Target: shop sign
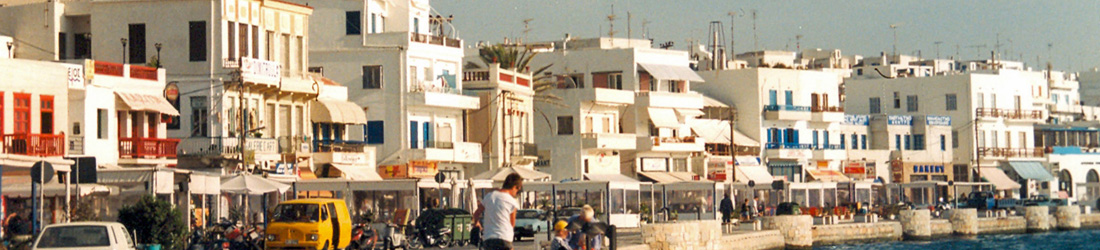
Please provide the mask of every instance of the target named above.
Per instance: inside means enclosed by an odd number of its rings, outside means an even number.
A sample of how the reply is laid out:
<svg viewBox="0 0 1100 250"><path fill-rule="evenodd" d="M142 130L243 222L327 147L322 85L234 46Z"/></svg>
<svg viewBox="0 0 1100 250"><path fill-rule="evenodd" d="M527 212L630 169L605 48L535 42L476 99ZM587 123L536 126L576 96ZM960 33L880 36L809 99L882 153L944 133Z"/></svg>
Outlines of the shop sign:
<svg viewBox="0 0 1100 250"><path fill-rule="evenodd" d="M437 161L415 160L413 161L409 161L408 166L408 176L411 177L423 178L424 177L432 177L438 172Z"/></svg>
<svg viewBox="0 0 1100 250"><path fill-rule="evenodd" d="M653 171L668 172L668 164L667 159L663 158L641 158L641 170L646 172Z"/></svg>
<svg viewBox="0 0 1100 250"><path fill-rule="evenodd" d="M381 177L385 179L401 178L405 178L409 177L407 170L407 165L384 165L378 167L378 172Z"/></svg>
<svg viewBox="0 0 1100 250"><path fill-rule="evenodd" d="M240 58L241 65L240 66L241 77L243 81L261 84L277 85L281 79L281 65L272 61L256 59L245 57Z"/></svg>
<svg viewBox="0 0 1100 250"><path fill-rule="evenodd" d="M868 125L869 117L869 115L845 115L843 124L858 125Z"/></svg>
<svg viewBox="0 0 1100 250"><path fill-rule="evenodd" d="M926 125L941 126L950 126L951 124L951 118L948 116L939 116L929 115L927 116L926 117Z"/></svg>
<svg viewBox="0 0 1100 250"><path fill-rule="evenodd" d="M332 152L332 161L338 163L342 163L354 165L366 165L368 161L366 153L358 153Z"/></svg>
<svg viewBox="0 0 1100 250"><path fill-rule="evenodd" d="M888 125L911 125L912 120L912 116L900 115L891 115L889 116L888 117Z"/></svg>

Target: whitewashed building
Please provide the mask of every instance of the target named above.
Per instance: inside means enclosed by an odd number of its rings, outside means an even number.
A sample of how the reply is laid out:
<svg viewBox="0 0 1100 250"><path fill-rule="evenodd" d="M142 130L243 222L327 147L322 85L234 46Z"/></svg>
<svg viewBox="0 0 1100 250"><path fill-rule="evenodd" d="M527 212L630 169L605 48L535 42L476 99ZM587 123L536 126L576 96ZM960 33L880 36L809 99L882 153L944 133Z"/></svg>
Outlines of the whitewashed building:
<svg viewBox="0 0 1100 250"><path fill-rule="evenodd" d="M483 107L478 98L464 95L461 66L463 56L462 41L440 27L445 25L431 20L432 9L427 0L349 2L296 0L295 2L313 7L315 12L310 18L310 35L314 38L309 47L311 70L322 73L327 78L347 86L349 100L365 108L368 119L366 126L348 128L355 133L363 134L366 142L377 149L377 162L384 178L430 177L441 171L459 179L473 174L466 172L465 165L482 163L481 143L468 141L464 133L466 126L463 116L468 112Z"/></svg>
<svg viewBox="0 0 1100 250"><path fill-rule="evenodd" d="M467 168L469 172L488 177L502 168L521 168L532 170L537 159L539 150L535 143L535 117L534 106L535 98L534 81L529 73L501 68L499 64L483 65L480 60L467 58L467 65L479 65L477 69L467 67L463 73L463 80L466 92L479 98L479 102L485 107L469 112L466 117L467 135L471 141L482 142L482 163ZM545 176L540 173L530 177Z"/></svg>

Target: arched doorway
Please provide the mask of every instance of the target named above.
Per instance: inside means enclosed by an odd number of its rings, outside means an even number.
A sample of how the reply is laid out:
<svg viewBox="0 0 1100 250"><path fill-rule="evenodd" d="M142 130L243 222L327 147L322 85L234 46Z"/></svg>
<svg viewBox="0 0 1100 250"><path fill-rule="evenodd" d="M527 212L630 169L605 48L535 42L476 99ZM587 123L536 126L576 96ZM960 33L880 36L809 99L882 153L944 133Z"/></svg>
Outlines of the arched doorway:
<svg viewBox="0 0 1100 250"><path fill-rule="evenodd" d="M1059 179L1059 183L1058 190L1066 192L1070 197L1073 197L1073 183L1072 178L1068 170L1061 170L1058 177Z"/></svg>
<svg viewBox="0 0 1100 250"><path fill-rule="evenodd" d="M1100 175L1094 168L1088 171L1086 178L1086 183L1082 185L1085 187L1085 191L1083 195L1078 198L1079 203L1092 205L1097 203L1089 202L1097 199L1100 194ZM1097 202L1100 202L1098 199Z"/></svg>

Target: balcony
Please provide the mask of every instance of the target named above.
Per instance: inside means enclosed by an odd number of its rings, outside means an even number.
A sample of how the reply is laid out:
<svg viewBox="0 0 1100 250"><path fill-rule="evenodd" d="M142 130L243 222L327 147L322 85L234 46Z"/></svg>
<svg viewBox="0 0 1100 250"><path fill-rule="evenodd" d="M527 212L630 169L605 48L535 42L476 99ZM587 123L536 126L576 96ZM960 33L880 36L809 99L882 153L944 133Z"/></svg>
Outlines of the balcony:
<svg viewBox="0 0 1100 250"><path fill-rule="evenodd" d="M366 148L370 148L366 142L360 141L338 140L313 140L313 152L360 152L365 152Z"/></svg>
<svg viewBox="0 0 1100 250"><path fill-rule="evenodd" d="M637 137L636 141L638 146L638 151L676 152L703 152L705 149L704 141L692 136L686 137Z"/></svg>
<svg viewBox="0 0 1100 250"><path fill-rule="evenodd" d="M459 90L451 88L440 88L436 89L428 88L418 87L411 90L408 94L409 105L459 109L478 109L481 101L476 97L462 95Z"/></svg>
<svg viewBox="0 0 1100 250"><path fill-rule="evenodd" d="M477 143L463 142L452 142L430 141L425 143L427 148L411 149L409 154L409 160L426 160L447 162L470 163L482 163L482 157L481 144Z"/></svg>
<svg viewBox="0 0 1100 250"><path fill-rule="evenodd" d="M1044 114L1043 110L1024 110L989 108L977 108L975 114L976 117L989 120L994 120L1000 118L1007 120L1033 122L1040 122L1044 120Z"/></svg>
<svg viewBox="0 0 1100 250"><path fill-rule="evenodd" d="M998 148L978 147L978 153L979 157L987 159L1023 158L1040 158L1045 156L1045 149L1041 148Z"/></svg>
<svg viewBox="0 0 1100 250"><path fill-rule="evenodd" d="M634 92L616 89L600 88L568 88L559 90L563 92L562 98L566 100L575 100L579 102L590 102L603 105L630 105L635 103L635 97Z"/></svg>
<svg viewBox="0 0 1100 250"><path fill-rule="evenodd" d="M65 142L65 135L39 134L8 134L3 136L3 145L4 153L21 155L45 157L50 156L64 156Z"/></svg>
<svg viewBox="0 0 1100 250"><path fill-rule="evenodd" d="M306 142L305 138L301 136L281 136L277 138L278 142L279 150L278 148L280 154L301 154L310 152L310 144Z"/></svg>
<svg viewBox="0 0 1100 250"><path fill-rule="evenodd" d="M636 149L637 137L635 134L624 134L602 133L584 133L582 136L582 144L584 149L598 149L621 150L632 150Z"/></svg>
<svg viewBox="0 0 1100 250"><path fill-rule="evenodd" d="M812 118L811 113L811 108L808 106L784 105L764 105L764 115L766 120L792 120L790 121L809 120ZM840 114L840 120L843 121L843 113Z"/></svg>
<svg viewBox="0 0 1100 250"><path fill-rule="evenodd" d="M843 107L831 107L811 106L811 121L818 122L844 122L844 111Z"/></svg>
<svg viewBox="0 0 1100 250"><path fill-rule="evenodd" d="M841 145L837 144L823 144L825 145L820 145L813 150L813 159L818 160L842 160L846 159L846 153L844 149Z"/></svg>
<svg viewBox="0 0 1100 250"><path fill-rule="evenodd" d="M193 137L184 139L180 143L181 153L185 155L221 155L230 154L235 155L240 153L240 138L234 137ZM273 138L247 138L245 141L245 150L252 151L258 154L279 154L279 148L278 141Z"/></svg>
<svg viewBox="0 0 1100 250"><path fill-rule="evenodd" d="M462 48L462 40L458 39L419 33L410 33L410 41L413 42L424 43L428 44L444 46L454 48Z"/></svg>
<svg viewBox="0 0 1100 250"><path fill-rule="evenodd" d="M150 158L166 158L173 159L177 157L177 147L180 143L180 139L152 138L120 138L118 147L119 153L121 158L139 159Z"/></svg>
<svg viewBox="0 0 1100 250"><path fill-rule="evenodd" d="M511 143L510 149L512 153L512 156L528 156L537 157L539 148L538 148L537 144L531 143L520 142Z"/></svg>
<svg viewBox="0 0 1100 250"><path fill-rule="evenodd" d="M813 156L811 152L812 146L811 144L792 143L781 143L771 142L765 144L765 156L769 158L788 159L804 159Z"/></svg>
<svg viewBox="0 0 1100 250"><path fill-rule="evenodd" d="M533 94L532 89L532 77L528 74L500 68L498 64L492 64L489 69L480 69L469 71L464 71L462 75L462 80L464 88L470 89L475 88L499 88L507 90L527 92Z"/></svg>
<svg viewBox="0 0 1100 250"><path fill-rule="evenodd" d="M703 109L703 99L701 94L690 92L685 93L669 92L637 92L635 103L642 107L682 108L689 109Z"/></svg>

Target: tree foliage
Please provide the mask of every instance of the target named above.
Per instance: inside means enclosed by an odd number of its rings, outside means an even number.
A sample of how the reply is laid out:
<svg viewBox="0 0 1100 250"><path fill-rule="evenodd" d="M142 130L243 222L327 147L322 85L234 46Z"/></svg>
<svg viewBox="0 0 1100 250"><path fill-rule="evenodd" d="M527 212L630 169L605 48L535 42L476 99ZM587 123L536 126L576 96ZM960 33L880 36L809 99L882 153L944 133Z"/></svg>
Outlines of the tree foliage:
<svg viewBox="0 0 1100 250"><path fill-rule="evenodd" d="M154 244L159 244L166 249L184 249L185 243L186 226L181 212L167 201L160 200L150 195L145 195L138 199L139 200L131 205L120 207L118 221L136 233L136 237L139 243Z"/></svg>

